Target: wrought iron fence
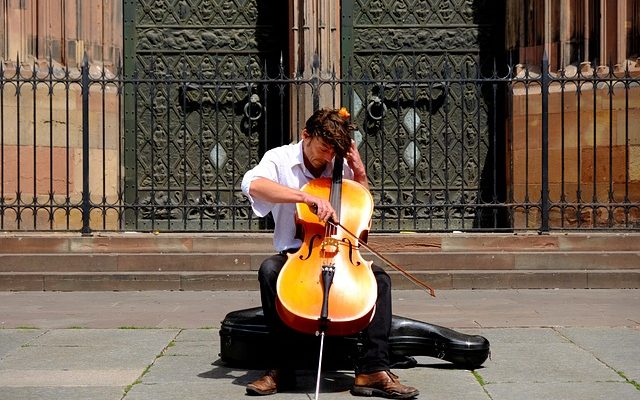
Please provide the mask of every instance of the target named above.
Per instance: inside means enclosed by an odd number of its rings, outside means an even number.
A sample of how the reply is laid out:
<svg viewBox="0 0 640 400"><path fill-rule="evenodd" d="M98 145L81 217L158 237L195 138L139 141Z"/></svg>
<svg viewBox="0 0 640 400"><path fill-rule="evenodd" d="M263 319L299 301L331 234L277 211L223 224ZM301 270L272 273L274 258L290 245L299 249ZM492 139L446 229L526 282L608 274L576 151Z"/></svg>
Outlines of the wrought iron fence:
<svg viewBox="0 0 640 400"><path fill-rule="evenodd" d="M50 62L42 65L0 64L0 231L261 231L271 229L270 219L257 219L239 188L243 172L254 165L267 148L296 138L304 121L290 118L290 108L305 101L310 92L315 107L321 106L321 92L334 102L348 105L359 128L355 137L368 169L375 206L372 230L380 232L416 231L611 230L640 230L640 75L626 67L585 68L549 73L546 61L536 70L514 65L485 72L471 62L438 71L415 64L402 73L391 71L377 75L366 71L344 71L343 77L265 75L253 73L250 64L242 76L230 76L218 68L159 72L155 66L125 74L121 67L111 71L84 61L79 69L59 67Z"/></svg>

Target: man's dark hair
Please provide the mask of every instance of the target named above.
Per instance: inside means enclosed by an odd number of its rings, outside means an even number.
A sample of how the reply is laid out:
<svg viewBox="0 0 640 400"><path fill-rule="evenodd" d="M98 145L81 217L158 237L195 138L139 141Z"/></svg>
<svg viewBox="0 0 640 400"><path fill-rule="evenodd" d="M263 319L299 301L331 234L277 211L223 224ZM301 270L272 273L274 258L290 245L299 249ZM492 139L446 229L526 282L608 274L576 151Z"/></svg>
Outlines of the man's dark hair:
<svg viewBox="0 0 640 400"><path fill-rule="evenodd" d="M345 118L339 114L338 110L328 109L319 109L306 121L305 128L308 134L312 137L322 137L327 143L333 147L337 155L344 157L348 151L351 145L351 133L355 130L355 126L350 122L349 118Z"/></svg>

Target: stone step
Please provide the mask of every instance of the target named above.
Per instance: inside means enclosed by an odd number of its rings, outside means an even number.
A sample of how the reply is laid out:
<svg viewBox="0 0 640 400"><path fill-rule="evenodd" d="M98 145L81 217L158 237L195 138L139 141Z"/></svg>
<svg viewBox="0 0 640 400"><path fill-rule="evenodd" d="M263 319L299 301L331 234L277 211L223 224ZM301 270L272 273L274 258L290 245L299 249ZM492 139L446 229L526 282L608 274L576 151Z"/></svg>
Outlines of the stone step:
<svg viewBox="0 0 640 400"><path fill-rule="evenodd" d="M243 254L231 253L126 253L122 254L112 253L93 254L79 253L64 254L60 253L44 254L24 253L26 254L0 254L0 272L174 272L179 271L192 272L257 271L261 262L272 253L247 253ZM560 251L549 252L513 251L494 252L460 251L431 253L417 252L398 252L385 254L385 258L393 262L404 269L416 271L469 270L586 270L635 269L640 268L640 251L576 251L572 252ZM363 251L362 257L378 264L385 264L372 254Z"/></svg>
<svg viewBox="0 0 640 400"><path fill-rule="evenodd" d="M84 236L74 233L21 233L0 235L0 254L26 254L85 253L89 254L104 253L233 253L241 254L254 253L270 253L272 249L271 233L180 233L176 234L126 233L105 233ZM555 233L543 235L535 233L504 234L480 233L453 233L433 234L427 233L371 234L368 243L378 252L440 252L473 251L477 252L528 251L542 252L551 251L640 251L640 233L617 233L595 232L593 233Z"/></svg>
<svg viewBox="0 0 640 400"><path fill-rule="evenodd" d="M216 291L233 290L258 290L257 274L251 271L243 272L234 271L222 272L180 272L133 272L111 273L107 272L29 273L0 273L0 291L129 291L152 290L212 290ZM627 270L556 270L552 271L532 270L507 271L501 270L469 271L456 270L440 271L412 271L414 276L438 290L461 289L606 289L640 289L640 268ZM388 271L392 278L394 290L420 289L397 271Z"/></svg>
<svg viewBox="0 0 640 400"><path fill-rule="evenodd" d="M85 236L73 233L23 233L0 235L0 290L257 290L256 272L263 259L273 253L270 233L211 233L197 234L104 233ZM594 233L511 234L371 234L368 244L388 259L439 289L502 288L640 288L640 233ZM396 289L412 289L417 287L395 271L391 271ZM362 249L362 257L383 265L369 250Z"/></svg>

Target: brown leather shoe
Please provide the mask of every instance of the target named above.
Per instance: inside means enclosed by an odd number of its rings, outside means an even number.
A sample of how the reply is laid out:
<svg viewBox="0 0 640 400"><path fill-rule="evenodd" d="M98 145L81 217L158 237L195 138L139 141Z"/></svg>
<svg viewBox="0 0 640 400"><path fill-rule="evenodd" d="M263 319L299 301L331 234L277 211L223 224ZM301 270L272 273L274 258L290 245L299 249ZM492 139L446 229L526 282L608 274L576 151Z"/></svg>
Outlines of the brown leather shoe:
<svg viewBox="0 0 640 400"><path fill-rule="evenodd" d="M277 393L279 388L281 390L284 388L293 386L295 383L295 376L292 371L286 371L271 369L272 370L267 370L263 376L255 381L247 385L246 389L247 395L269 395Z"/></svg>
<svg viewBox="0 0 640 400"><path fill-rule="evenodd" d="M375 396L396 399L409 399L418 396L419 391L415 388L401 384L397 376L389 371L380 371L368 374L358 374L355 379L355 383L351 391L352 395L363 396Z"/></svg>

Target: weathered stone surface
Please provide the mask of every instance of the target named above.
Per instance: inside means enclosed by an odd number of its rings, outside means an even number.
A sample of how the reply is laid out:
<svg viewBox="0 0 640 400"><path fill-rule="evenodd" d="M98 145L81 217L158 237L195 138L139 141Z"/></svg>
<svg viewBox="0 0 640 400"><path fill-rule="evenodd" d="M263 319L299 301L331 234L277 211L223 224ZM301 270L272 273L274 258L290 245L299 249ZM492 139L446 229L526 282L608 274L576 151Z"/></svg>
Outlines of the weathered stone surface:
<svg viewBox="0 0 640 400"><path fill-rule="evenodd" d="M49 235L32 234L0 236L0 242L5 245L0 253L0 290L60 290L64 291L95 290L257 290L257 270L264 259L272 254L270 234L234 234L204 235L126 233L83 236L75 234ZM640 234L634 233L588 233L539 235L535 234L415 234L411 233L371 235L369 242L376 251L403 269L428 282L438 289L555 288L640 288ZM416 286L387 265L396 289L412 289ZM384 267L386 263L367 249L360 249L364 258ZM36 242L43 243L39 251Z"/></svg>

